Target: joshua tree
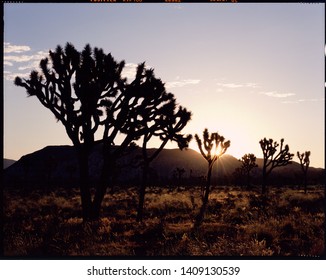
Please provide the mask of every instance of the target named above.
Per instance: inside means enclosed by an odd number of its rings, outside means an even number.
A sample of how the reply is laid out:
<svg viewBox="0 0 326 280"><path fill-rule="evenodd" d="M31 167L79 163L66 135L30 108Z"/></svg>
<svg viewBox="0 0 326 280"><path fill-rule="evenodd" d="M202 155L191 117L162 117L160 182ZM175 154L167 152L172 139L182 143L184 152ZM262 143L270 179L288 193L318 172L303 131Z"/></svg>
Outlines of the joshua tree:
<svg viewBox="0 0 326 280"><path fill-rule="evenodd" d="M239 160L242 164L241 167L240 167L242 171L241 173L244 173L246 177L247 181L247 183L246 181L248 188L250 185L250 173L253 168L258 167L258 166L256 163L256 156L253 154L246 154Z"/></svg>
<svg viewBox="0 0 326 280"><path fill-rule="evenodd" d="M177 142L180 149L188 147L188 144L192 137L191 135L183 135L181 132L191 118L191 113L180 106L176 112L176 107L175 100L171 95L166 93L163 84L158 80L158 87L157 96L152 100L155 100L152 107L148 106L142 113L142 117L141 124L144 128L144 133L142 137L142 168L143 166L142 182L139 191L139 201L137 217L137 221L141 221L143 217L143 210L148 174L151 162L158 156L169 140ZM161 143L158 149L150 155L148 153L147 145L153 136L159 137ZM162 100L162 106L158 106L161 98Z"/></svg>
<svg viewBox="0 0 326 280"><path fill-rule="evenodd" d="M159 107L161 103L156 103L156 95L151 93L157 91L158 83L151 74L152 70L146 70L144 63L138 65L135 79L129 84L126 79L121 77L125 62L116 62L111 54L105 54L102 49L92 48L87 44L82 52L78 52L71 43L67 43L64 49L60 46L49 52L49 58L42 59L40 63L41 75L36 71L32 71L28 80L16 77L15 84L25 88L29 96L36 96L43 106L49 109L64 126L68 135L76 149L78 157L83 220L98 219L100 214L101 204L108 186L108 179L112 178L117 159L128 149L131 144L145 133L146 129L141 122L143 113L146 108L152 107L154 103ZM102 136L98 142L103 142L103 166L100 182L96 187L95 197L91 197L89 178L89 156L96 143L94 134L102 132ZM114 145L118 134L122 137L120 146ZM156 110L153 114L157 114Z"/></svg>
<svg viewBox="0 0 326 280"><path fill-rule="evenodd" d="M304 192L307 193L307 172L309 167L310 161L309 156L310 158L311 152L309 151L305 151L305 153L300 154L298 150L297 155L300 161L301 168L303 172L304 178Z"/></svg>
<svg viewBox="0 0 326 280"><path fill-rule="evenodd" d="M58 45L55 51L49 51L49 55L51 64L49 69L49 58L41 59L40 65L43 74L40 74L36 71L32 71L29 79L22 79L16 76L15 85L24 87L29 96L36 96L43 106L49 109L55 116L65 127L67 134L71 140L77 151L80 176L80 189L82 205L82 214L85 221L91 217L91 196L89 187L88 160L89 154L95 143L94 136L99 127L100 117L103 113L100 102L105 100L109 96L114 94L117 89L114 85L120 83L120 75L122 70L123 64L117 64L111 55L104 56L102 50L95 49L93 59L91 47L88 44L81 53L76 50L72 44L67 43L64 49ZM103 57L100 60L99 56L101 53Z"/></svg>
<svg viewBox="0 0 326 280"><path fill-rule="evenodd" d="M184 168L182 168L176 167L173 172L173 177L179 181L177 182L180 182L184 173L186 172Z"/></svg>
<svg viewBox="0 0 326 280"><path fill-rule="evenodd" d="M275 167L285 166L292 163L291 161L294 155L289 152L289 146L287 145L286 144L283 148L284 140L285 139L281 139L281 143L280 148L278 153L276 154L279 144L275 141L274 143L272 138L268 140L265 138L259 142L263 152L263 175L262 190L262 194L266 194L266 183L267 177Z"/></svg>
<svg viewBox="0 0 326 280"><path fill-rule="evenodd" d="M196 133L195 138L198 145L200 152L207 162L208 164L208 170L206 180L205 190L202 194L202 205L200 211L195 220L194 229L197 229L201 224L204 217L208 201L210 189L212 169L216 160L222 156L230 146L230 141L225 141L225 138L217 133L213 133L210 135L207 128L203 131L203 142ZM203 149L203 145L206 152L206 154Z"/></svg>

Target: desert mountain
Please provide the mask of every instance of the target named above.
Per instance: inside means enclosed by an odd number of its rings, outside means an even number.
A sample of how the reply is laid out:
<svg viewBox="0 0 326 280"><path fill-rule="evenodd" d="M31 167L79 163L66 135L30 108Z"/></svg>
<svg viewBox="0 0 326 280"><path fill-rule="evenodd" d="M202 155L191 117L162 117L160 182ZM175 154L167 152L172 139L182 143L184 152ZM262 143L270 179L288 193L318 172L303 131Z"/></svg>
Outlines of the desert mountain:
<svg viewBox="0 0 326 280"><path fill-rule="evenodd" d="M15 160L9 159L3 159L3 169L6 169L7 168L16 162Z"/></svg>
<svg viewBox="0 0 326 280"><path fill-rule="evenodd" d="M24 156L19 160L4 170L4 179L5 185L18 187L25 186L76 186L78 183L78 169L76 153L73 146L48 146L40 150ZM151 164L150 180L156 184L172 184L181 179L187 183L200 183L207 172L207 163L200 154L191 149L184 150L174 149L163 149L157 158ZM141 176L141 167L131 164L141 152L141 148L137 148L133 151L120 159L115 178L116 182L120 184L139 184ZM225 154L215 164L212 177L213 183L222 184L229 184L234 182L234 170L242 164L233 156ZM301 173L301 168L298 163L294 162L290 165L273 170L273 179L280 180L285 183L292 183L300 177ZM93 150L89 160L89 166L91 181L95 184L99 177L103 160L101 154L102 147L99 143ZM324 174L324 169L310 168L308 177L316 183L323 182ZM259 180L261 176L262 159L257 159L257 163L259 167L253 170L253 177ZM148 154L154 153L155 149L149 149ZM177 169L184 170L181 174L177 172Z"/></svg>

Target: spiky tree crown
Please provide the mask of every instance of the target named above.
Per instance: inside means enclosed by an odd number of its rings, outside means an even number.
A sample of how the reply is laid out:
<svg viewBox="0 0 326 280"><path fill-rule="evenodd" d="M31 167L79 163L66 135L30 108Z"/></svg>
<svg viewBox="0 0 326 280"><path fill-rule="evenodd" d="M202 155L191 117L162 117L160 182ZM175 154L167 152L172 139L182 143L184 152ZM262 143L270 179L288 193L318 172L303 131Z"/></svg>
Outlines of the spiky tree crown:
<svg viewBox="0 0 326 280"><path fill-rule="evenodd" d="M307 171L310 164L310 160L309 158L311 154L311 152L309 151L305 151L305 153L301 153L301 155L298 150L297 154L298 158L299 158L301 167L304 172L306 172Z"/></svg>
<svg viewBox="0 0 326 280"><path fill-rule="evenodd" d="M63 123L70 138L76 146L83 142L93 143L94 135L100 126L103 126L103 139L107 139L107 143L114 143L115 136L121 133L127 135L125 141L126 145L133 140L137 140L148 131L153 135L158 136L162 139L176 141L181 148L187 147L191 137L180 133L191 117L191 113L181 106L177 109L176 101L173 94L166 92L163 81L155 77L153 69L146 69L145 63L139 64L136 70L135 80L128 84L127 79L121 77L122 72L125 65L124 61L119 62L115 61L111 54L105 54L101 48L92 49L88 43L82 52L78 52L71 43L66 43L65 49L58 45L54 51L49 51L49 57L41 60L40 67L42 72L32 71L29 79L22 79L16 76L15 85L25 87L29 96L36 96L43 105L52 111L58 121Z"/></svg>
<svg viewBox="0 0 326 280"><path fill-rule="evenodd" d="M282 138L280 142L282 143L280 144L279 144L271 138L267 140L266 137L259 142L263 152L264 158L264 164L266 168L269 168L266 173L270 173L274 168L281 166L284 166L292 163L291 161L294 155L289 152L289 146L287 145L284 146L284 139ZM276 154L278 147L280 147L278 153Z"/></svg>
<svg viewBox="0 0 326 280"><path fill-rule="evenodd" d="M239 160L242 164L241 168L245 171L248 172L250 172L250 170L259 166L256 163L256 156L253 154L246 154Z"/></svg>
<svg viewBox="0 0 326 280"><path fill-rule="evenodd" d="M225 142L225 138L217 133L218 132L209 134L207 127L203 132L203 141L199 138L198 134L195 134L195 138L201 154L210 164L215 162L218 158L222 156L230 146L230 140L226 141ZM204 150L205 148L206 152L205 154Z"/></svg>

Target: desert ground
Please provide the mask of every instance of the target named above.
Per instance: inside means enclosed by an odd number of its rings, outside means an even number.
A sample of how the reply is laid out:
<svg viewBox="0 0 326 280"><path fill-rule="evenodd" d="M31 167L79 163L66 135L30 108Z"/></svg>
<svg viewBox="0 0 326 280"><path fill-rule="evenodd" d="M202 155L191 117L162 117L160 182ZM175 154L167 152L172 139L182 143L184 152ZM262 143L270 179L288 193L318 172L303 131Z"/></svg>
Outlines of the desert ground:
<svg viewBox="0 0 326 280"><path fill-rule="evenodd" d="M250 189L233 186L217 186L212 188L204 221L199 230L194 231L192 225L201 205L200 187L177 186L179 187L149 187L145 199L144 220L136 223L137 205L137 187L115 188L113 193L109 192L103 201L101 219L95 222L82 222L81 215L80 198L78 189L35 190L3 190L4 229L4 255L8 257L39 257L94 256L130 256L134 257L151 256L235 256L318 257L324 254L325 205L324 186L309 186L307 195L303 190L296 187L269 187L269 194L263 198L258 189Z"/></svg>

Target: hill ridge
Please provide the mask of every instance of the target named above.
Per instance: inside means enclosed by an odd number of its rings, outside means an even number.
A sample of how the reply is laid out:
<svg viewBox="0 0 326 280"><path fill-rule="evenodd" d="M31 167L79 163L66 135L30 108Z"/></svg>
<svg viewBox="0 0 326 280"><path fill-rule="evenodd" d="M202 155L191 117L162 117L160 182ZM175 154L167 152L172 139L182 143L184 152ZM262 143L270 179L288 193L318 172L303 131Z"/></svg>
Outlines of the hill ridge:
<svg viewBox="0 0 326 280"><path fill-rule="evenodd" d="M42 185L47 184L76 185L78 182L78 168L76 151L74 147L70 145L49 145L39 150L25 155L4 170L5 185ZM200 153L190 148L182 150L175 148L170 149L163 149L156 159L151 163L151 178L154 183L165 184L173 182L175 178L177 168L184 169L183 178L187 178L190 183L191 179L195 182L206 176L207 170L207 163ZM229 184L233 182L233 174L236 168L241 166L240 160L229 154L225 154L215 162L212 176L213 182L224 183ZM141 167L135 168L130 165L131 159L141 152L141 148L137 147L134 151L123 157L119 161L122 167L118 169L117 178L117 183L124 184L138 184L141 177ZM96 183L101 171L101 167L103 160L101 154L101 143L94 147L89 159L91 182ZM292 181L301 174L301 168L299 163L293 162L292 164L272 170L273 176L284 179L285 183ZM324 175L324 169L318 168L310 167L308 173L310 177L319 182ZM261 171L263 159L258 158L256 161L259 166L253 172L252 176L258 179L261 177ZM156 148L148 148L149 154L156 150Z"/></svg>

